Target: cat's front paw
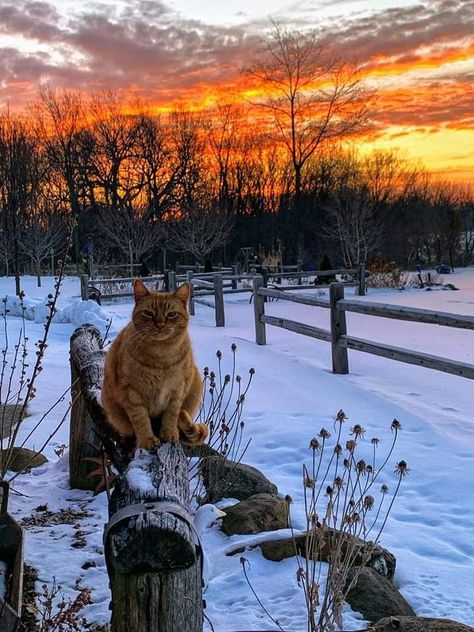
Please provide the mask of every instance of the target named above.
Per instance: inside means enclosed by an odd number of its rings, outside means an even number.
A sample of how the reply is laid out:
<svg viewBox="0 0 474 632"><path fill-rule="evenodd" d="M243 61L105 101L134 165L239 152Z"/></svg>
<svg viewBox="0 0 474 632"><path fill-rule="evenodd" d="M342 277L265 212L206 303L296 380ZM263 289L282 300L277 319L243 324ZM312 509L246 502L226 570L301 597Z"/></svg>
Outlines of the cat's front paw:
<svg viewBox="0 0 474 632"><path fill-rule="evenodd" d="M148 450L152 450L156 447L160 445L160 439L152 434L153 435L148 435L137 438L137 448L145 449Z"/></svg>
<svg viewBox="0 0 474 632"><path fill-rule="evenodd" d="M178 443L179 441L179 434L178 429L168 430L170 429L162 429L164 430L160 430L159 436L161 440L161 441L171 443Z"/></svg>

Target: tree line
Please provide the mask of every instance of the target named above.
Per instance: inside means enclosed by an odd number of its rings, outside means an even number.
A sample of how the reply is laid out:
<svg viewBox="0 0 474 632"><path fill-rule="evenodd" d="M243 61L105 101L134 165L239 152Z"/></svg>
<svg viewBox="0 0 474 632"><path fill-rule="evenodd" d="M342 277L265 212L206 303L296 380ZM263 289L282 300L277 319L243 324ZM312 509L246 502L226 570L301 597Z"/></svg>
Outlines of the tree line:
<svg viewBox="0 0 474 632"><path fill-rule="evenodd" d="M452 266L474 261L474 197L471 190L446 182L439 182L395 152L365 152L361 135L371 123L371 95L363 85L358 67L338 56L333 49L319 45L314 35L285 30L276 25L256 63L245 70L249 81L261 87L258 100L244 104L228 101L200 113L181 109L158 115L151 106L138 100L128 104L112 91L88 95L42 86L37 101L22 113L0 115L0 262L6 274L53 266L68 233L72 229L72 260L79 265L84 250L93 251L95 262L152 260L154 267L162 267L177 259L190 263L210 261L235 262L242 248L252 248L262 256L280 247L287 262L298 260L317 269L325 254L334 264L350 266L379 257L404 265L448 263Z"/></svg>

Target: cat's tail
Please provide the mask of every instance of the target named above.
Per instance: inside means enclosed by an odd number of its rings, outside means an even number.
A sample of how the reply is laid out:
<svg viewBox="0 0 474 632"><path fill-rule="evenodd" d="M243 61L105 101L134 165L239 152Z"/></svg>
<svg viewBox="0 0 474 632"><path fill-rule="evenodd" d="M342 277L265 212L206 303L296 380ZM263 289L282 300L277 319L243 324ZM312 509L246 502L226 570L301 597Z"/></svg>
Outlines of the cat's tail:
<svg viewBox="0 0 474 632"><path fill-rule="evenodd" d="M181 410L178 419L178 427L180 435L180 440L185 443L194 444L203 444L208 435L208 428L205 424L193 422L189 414L186 410Z"/></svg>

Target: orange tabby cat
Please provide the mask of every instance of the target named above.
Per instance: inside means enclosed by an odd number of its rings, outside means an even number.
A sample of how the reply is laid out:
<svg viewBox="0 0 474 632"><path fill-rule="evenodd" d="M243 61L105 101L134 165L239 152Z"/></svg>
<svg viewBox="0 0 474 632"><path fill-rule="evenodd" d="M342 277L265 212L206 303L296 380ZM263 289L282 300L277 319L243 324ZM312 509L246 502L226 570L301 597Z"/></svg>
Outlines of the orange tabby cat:
<svg viewBox="0 0 474 632"><path fill-rule="evenodd" d="M177 442L181 438L190 443L203 443L208 433L206 424L194 424L192 419L200 404L202 395L202 378L194 362L187 326L189 318L187 307L189 284L183 284L173 293L150 292L141 281L136 279L133 286L135 303L131 321L117 336L106 355L101 400L110 424L123 436L135 435L138 448L152 449L162 441ZM153 432L150 418L162 415L158 439Z"/></svg>

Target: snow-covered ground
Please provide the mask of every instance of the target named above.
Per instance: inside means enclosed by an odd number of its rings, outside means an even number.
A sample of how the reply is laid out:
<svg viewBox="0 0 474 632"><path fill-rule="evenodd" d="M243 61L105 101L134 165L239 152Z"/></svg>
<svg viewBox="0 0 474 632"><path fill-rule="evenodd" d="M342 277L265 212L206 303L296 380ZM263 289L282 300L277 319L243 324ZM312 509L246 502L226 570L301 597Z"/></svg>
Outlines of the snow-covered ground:
<svg viewBox="0 0 474 632"><path fill-rule="evenodd" d="M419 615L451 618L474 626L474 482L474 401L472 380L350 351L350 375L332 375L329 344L268 326L266 347L255 345L253 308L245 293L226 298L226 328L215 328L213 310L196 304L196 315L191 320L191 332L198 366L216 367L215 350L223 351L224 372L231 361L230 344L236 342L238 370L243 376L251 366L257 370L244 409L247 436L252 440L244 461L259 468L278 487L281 494L293 497L292 515L295 528L304 528L301 475L303 462L309 463L309 440L324 426L331 429L336 412L342 408L349 417L348 426L359 423L367 429L367 435L381 438L380 453L391 440L390 423L396 417L404 427L386 473L389 482L396 462L404 458L411 468L382 535L382 544L397 557L396 584ZM109 620L109 591L102 550L102 531L106 516L106 498L68 488L67 454L58 459L56 451L69 442L67 421L44 450L50 463L16 479L15 486L24 496L11 495L10 510L18 519L44 513L33 509L46 503L51 512L66 508L72 515L71 524L30 525L26 531L26 561L38 569L40 584L55 579L72 598L76 586L92 588L93 604L84 609L89 622L104 623ZM204 544L209 559L211 579L206 592L207 614L218 631L274 629L246 585L238 555L227 558L224 553L232 543L249 540L255 536L225 536L216 525L205 531ZM443 356L474 364L474 331L470 331L348 314L348 332L357 336ZM71 312L70 322L56 322L52 327L43 371L37 383L38 391L22 430L23 437L69 385L69 338L76 325L93 312L77 306L79 280L66 278L59 306L63 313ZM306 630L303 595L296 582L296 563L293 558L277 563L264 560L258 548L246 552L252 584L268 610L284 628L296 632ZM474 267L450 274L445 280L455 284L461 291L371 290L365 299L465 314L474 314ZM328 328L329 311L281 301L266 304L267 313ZM104 326L106 316L112 316L112 338L130 318L131 301L104 306L94 313L95 323ZM66 401L54 411L28 442L28 447L39 447L66 409ZM52 291L52 279L44 279L42 289L35 288L35 278L24 278L27 299L40 299ZM356 630L365 627L360 615L345 608L345 630ZM28 319L27 334L32 343L42 335L43 324ZM14 294L13 280L1 278L0 294ZM8 316L11 336L20 326L20 318Z"/></svg>

